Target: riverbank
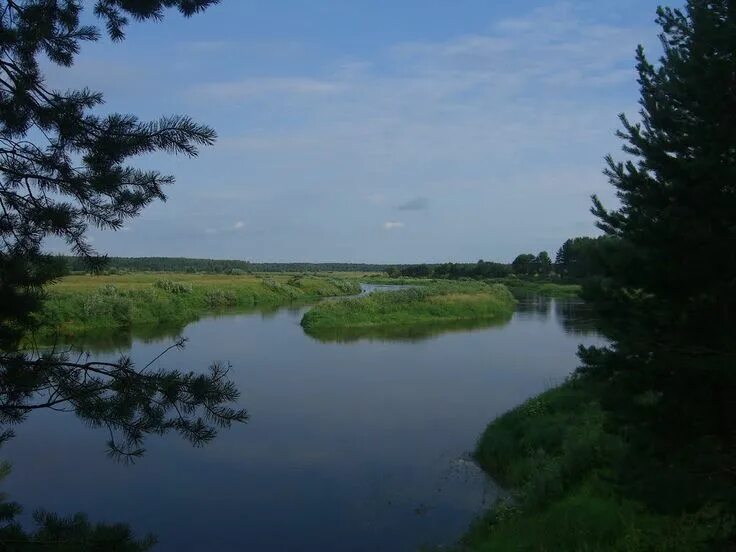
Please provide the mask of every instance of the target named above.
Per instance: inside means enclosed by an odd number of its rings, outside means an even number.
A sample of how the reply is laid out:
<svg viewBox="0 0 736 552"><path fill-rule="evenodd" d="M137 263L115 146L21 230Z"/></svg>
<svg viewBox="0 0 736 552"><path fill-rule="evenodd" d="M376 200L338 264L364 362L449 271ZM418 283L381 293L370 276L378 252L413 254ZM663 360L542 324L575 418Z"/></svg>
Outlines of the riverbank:
<svg viewBox="0 0 736 552"><path fill-rule="evenodd" d="M248 308L258 305L280 305L332 296L354 295L361 291L357 281L325 276L277 274L259 275L164 274L141 273L122 275L94 276L85 275L65 277L48 289L48 295L38 319L41 335L58 335L66 337L99 330L115 330L162 324L182 324L194 321L204 314L224 309Z"/></svg>
<svg viewBox="0 0 736 552"><path fill-rule="evenodd" d="M505 285L515 296L533 294L554 298L560 298L579 297L582 290L582 286L575 284L552 282L541 282L532 280L528 280L512 277L490 280L493 282Z"/></svg>
<svg viewBox="0 0 736 552"><path fill-rule="evenodd" d="M341 301L320 303L307 312L300 323L308 333L316 335L336 329L361 329L394 328L451 322L478 320L504 320L511 317L516 303L508 289L501 285L476 282L426 281L421 286L397 291L376 292L363 297Z"/></svg>
<svg viewBox="0 0 736 552"><path fill-rule="evenodd" d="M734 528L735 519L727 504L733 493L732 475L716 469L724 453L706 439L697 443L682 443L663 456L652 447L653 436L640 426L624 425L603 409L601 399L609 391L605 384L594 382L590 377L577 376L561 386L550 390L530 400L491 423L480 438L475 454L479 465L501 484L512 490L511 498L498 504L472 526L462 541L463 550L643 550L682 551L722 549ZM653 397L631 397L633 408L643 408Z"/></svg>
<svg viewBox="0 0 736 552"><path fill-rule="evenodd" d="M580 297L582 290L582 286L578 284L531 280L514 277L510 277L480 280L448 280L427 278L390 277L380 274L363 274L359 276L361 282L385 285L407 285L426 286L442 282L469 283L475 282L504 285L516 296L530 295L531 294L554 298L561 298ZM357 275L344 274L345 278L349 279L357 277Z"/></svg>

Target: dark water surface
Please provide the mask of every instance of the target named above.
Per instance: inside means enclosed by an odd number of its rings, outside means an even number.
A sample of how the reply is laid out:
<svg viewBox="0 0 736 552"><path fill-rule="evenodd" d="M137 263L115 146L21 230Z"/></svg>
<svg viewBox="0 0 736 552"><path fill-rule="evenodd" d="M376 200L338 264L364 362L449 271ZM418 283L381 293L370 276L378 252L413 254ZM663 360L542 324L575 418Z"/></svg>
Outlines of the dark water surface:
<svg viewBox="0 0 736 552"><path fill-rule="evenodd" d="M487 327L442 327L401 335L364 338L354 335L317 340L306 336L298 323L306 307L283 308L257 313L205 318L180 332L190 340L185 350L169 352L158 364L167 368L202 369L215 359L232 363L231 377L242 391L241 402L252 416L249 423L224 431L206 448L193 448L175 436L147 439L147 454L133 466L118 464L105 456L106 432L87 428L71 414L43 412L33 414L1 452L14 466L2 489L29 513L40 507L63 514L85 511L93 521L128 521L139 536L150 531L159 537L158 550L247 550L262 551L321 550L401 551L455 542L473 518L497 498L499 491L467 458L487 422L531 396L562 381L576 366L576 346L602 342L579 300L524 299L509 323ZM143 365L174 341L179 331L163 329L137 339L124 336L94 343L98 356L115 358L124 352Z"/></svg>

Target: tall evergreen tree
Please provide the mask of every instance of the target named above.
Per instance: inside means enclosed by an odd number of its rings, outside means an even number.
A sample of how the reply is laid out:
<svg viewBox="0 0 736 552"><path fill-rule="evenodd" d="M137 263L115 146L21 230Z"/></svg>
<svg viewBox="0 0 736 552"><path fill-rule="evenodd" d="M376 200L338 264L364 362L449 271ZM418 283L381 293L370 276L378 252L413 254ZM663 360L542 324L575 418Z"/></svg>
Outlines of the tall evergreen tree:
<svg viewBox="0 0 736 552"><path fill-rule="evenodd" d="M622 205L609 212L596 197L592 209L607 237L596 242L603 272L595 301L625 316L606 318L605 330L613 340L607 348L581 348L582 372L602 384L598 399L627 439L630 458L622 460L621 484L657 508L665 510L671 506L664 497L679 495L689 499L685 509L703 508L703 496L712 501L721 524L731 524L724 534L733 542L733 513L736 509L732 467L736 449L736 410L732 407L736 386L736 349L733 341L736 310L736 8L734 0L688 0L684 9L658 8L657 20L662 29L663 55L656 66L650 63L641 47L636 51L641 98L640 122L634 123L621 115L623 128L619 133L629 159L619 163L609 157L607 173ZM657 477L642 485L640 466L646 463Z"/></svg>
<svg viewBox="0 0 736 552"><path fill-rule="evenodd" d="M74 0L9 0L0 3L0 424L17 423L34 409L67 406L89 423L110 428L110 452L126 456L142 454L142 441L147 434L175 430L198 445L214 437L215 427L246 419L244 411L225 406L239 395L226 377L227 369L216 364L205 374L135 369L127 357L113 364L53 353L29 353L20 349L19 341L33 329L32 316L43 298L43 286L62 274L63 265L41 251L44 238L55 236L65 239L72 251L94 265L100 261L86 238L88 226L117 229L153 201L165 199L165 188L174 182L173 177L127 164L133 156L158 151L196 157L199 147L213 144L216 132L183 116L168 116L149 123L127 114L98 115L94 111L103 101L102 95L87 89L63 91L51 89L45 82L38 59L42 55L61 67L71 67L82 43L100 39L98 27L80 24L84 3ZM176 8L186 17L202 11L219 0L96 0L93 11L114 41L122 40L129 20L161 20L166 8Z"/></svg>
<svg viewBox="0 0 736 552"><path fill-rule="evenodd" d="M619 209L607 210L595 196L593 211L606 234L620 238L627 250L627 262L617 264L611 269L609 295L615 295L626 305L638 304L640 312L646 312L651 323L686 334L698 329L733 329L736 312L736 4L731 0L689 0L684 10L659 8L657 21L663 30L660 38L665 52L656 66L649 62L641 46L637 51L637 66L641 97L640 122L633 123L621 115L623 128L618 134L625 142L624 150L631 158L619 163L609 156L607 174L621 202Z"/></svg>

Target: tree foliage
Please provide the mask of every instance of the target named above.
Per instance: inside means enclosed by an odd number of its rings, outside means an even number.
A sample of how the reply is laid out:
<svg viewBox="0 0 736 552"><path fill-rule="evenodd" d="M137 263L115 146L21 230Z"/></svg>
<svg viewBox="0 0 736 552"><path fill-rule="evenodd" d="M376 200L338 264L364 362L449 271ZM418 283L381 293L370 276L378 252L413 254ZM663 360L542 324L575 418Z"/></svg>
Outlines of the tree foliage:
<svg viewBox="0 0 736 552"><path fill-rule="evenodd" d="M698 328L733 328L736 304L736 136L736 8L731 0L689 0L684 10L659 8L658 17L664 54L657 65L651 64L641 46L636 52L641 98L640 122L633 122L621 115L622 129L618 134L629 157L625 162L607 158L607 174L621 202L619 209L607 210L595 196L593 210L600 228L608 235L620 239L628 251L627 261L610 268L610 294L636 299L640 312L657 313L657 325L677 326L687 333Z"/></svg>
<svg viewBox="0 0 736 552"><path fill-rule="evenodd" d="M679 512L711 507L730 516L723 539L734 543L733 459L736 453L736 411L732 406L736 385L734 335L736 299L736 6L732 0L688 0L683 10L660 8L657 15L664 52L658 64L651 63L640 46L636 53L641 110L638 123L621 115L623 148L628 157L623 162L608 158L606 173L621 203L617 209L609 210L594 196L592 210L607 237L599 242L603 273L591 298L610 313L605 328L612 342L610 347L581 349L582 375L603 383L600 399L615 424L624 428L631 455L622 462L631 472L623 482L636 490L637 497L665 511L673 510L671 497L683 497ZM566 260L575 247L564 249L561 257ZM657 476L642 477L647 471Z"/></svg>
<svg viewBox="0 0 736 552"><path fill-rule="evenodd" d="M162 272L213 273L236 274L248 272L382 272L388 269L388 265L360 263L261 263L239 260L184 258L179 257L107 257L103 270L113 272L136 272L145 271ZM65 257L69 272L88 272L90 268L83 258L75 257Z"/></svg>
<svg viewBox="0 0 736 552"><path fill-rule="evenodd" d="M39 57L43 55L57 65L67 67L72 65L82 43L98 40L101 34L96 27L81 24L82 3L71 0L61 1L29 0L24 2L6 1L0 14L0 197L0 325L0 346L7 347L25 331L28 313L38 308L42 286L60 273L59 264L41 253L42 241L51 235L65 239L73 252L93 262L96 256L86 237L88 226L117 229L152 201L165 199L164 188L174 181L173 177L151 170L141 170L127 164L128 158L157 151L196 156L199 146L213 144L216 132L183 116L167 116L155 121L142 121L133 115L113 113L105 116L95 114L94 109L103 103L102 94L87 89L62 91L49 88L41 72ZM93 8L113 39L122 40L129 17L138 20L161 19L164 8L176 7L185 15L191 15L213 4L214 0L170 0L148 1L98 0Z"/></svg>
<svg viewBox="0 0 736 552"><path fill-rule="evenodd" d="M89 226L115 230L153 201L165 199L165 188L175 182L173 177L154 170L143 170L129 164L131 158L156 151L193 157L215 140L215 131L182 115L165 116L155 121L142 121L133 115L114 113L102 116L95 111L103 102L102 94L86 89L60 91L47 86L38 59L43 56L62 68L72 65L82 43L100 39L98 27L81 24L83 3L72 0L8 0L0 9L0 424L20 423L31 412L40 408L69 408L88 423L110 429L110 453L132 458L141 454L145 435L176 431L197 445L214 437L216 429L247 418L244 411L226 406L237 398L238 392L226 378L227 368L215 364L206 374L155 370L152 363L138 370L126 357L115 363L99 362L55 350L31 350L20 341L32 335L34 314L39 308L45 286L65 271L64 260L42 253L43 240L53 235L66 241L72 251L94 268L101 262L86 237ZM175 8L186 17L202 11L218 0L96 0L93 11L113 40L122 40L129 21L161 20L166 8Z"/></svg>

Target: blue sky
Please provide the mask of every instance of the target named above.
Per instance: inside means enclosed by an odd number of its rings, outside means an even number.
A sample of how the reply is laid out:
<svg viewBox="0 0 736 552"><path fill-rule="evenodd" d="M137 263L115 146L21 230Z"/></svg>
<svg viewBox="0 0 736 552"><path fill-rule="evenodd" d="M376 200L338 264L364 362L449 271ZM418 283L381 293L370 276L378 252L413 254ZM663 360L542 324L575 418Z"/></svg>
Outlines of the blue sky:
<svg viewBox="0 0 736 552"><path fill-rule="evenodd" d="M106 40L85 45L73 69L49 68L47 83L58 88L85 86L104 92L107 109L152 118L165 114L186 113L218 130L218 142L194 160L160 155L138 159L137 164L175 174L178 183L168 189L169 201L151 207L119 233L93 231L94 245L102 252L126 256L185 256L277 261L315 261L392 262L510 260L520 252L554 251L567 237L597 233L588 210L592 192L614 205L614 197L602 173L604 155L621 151L615 136L620 111L635 116L637 96L633 55L638 42L656 52L655 0L595 0L491 2L487 0L263 1L225 0L205 13L186 20L172 11L162 23L131 24L125 42L113 44Z"/></svg>

